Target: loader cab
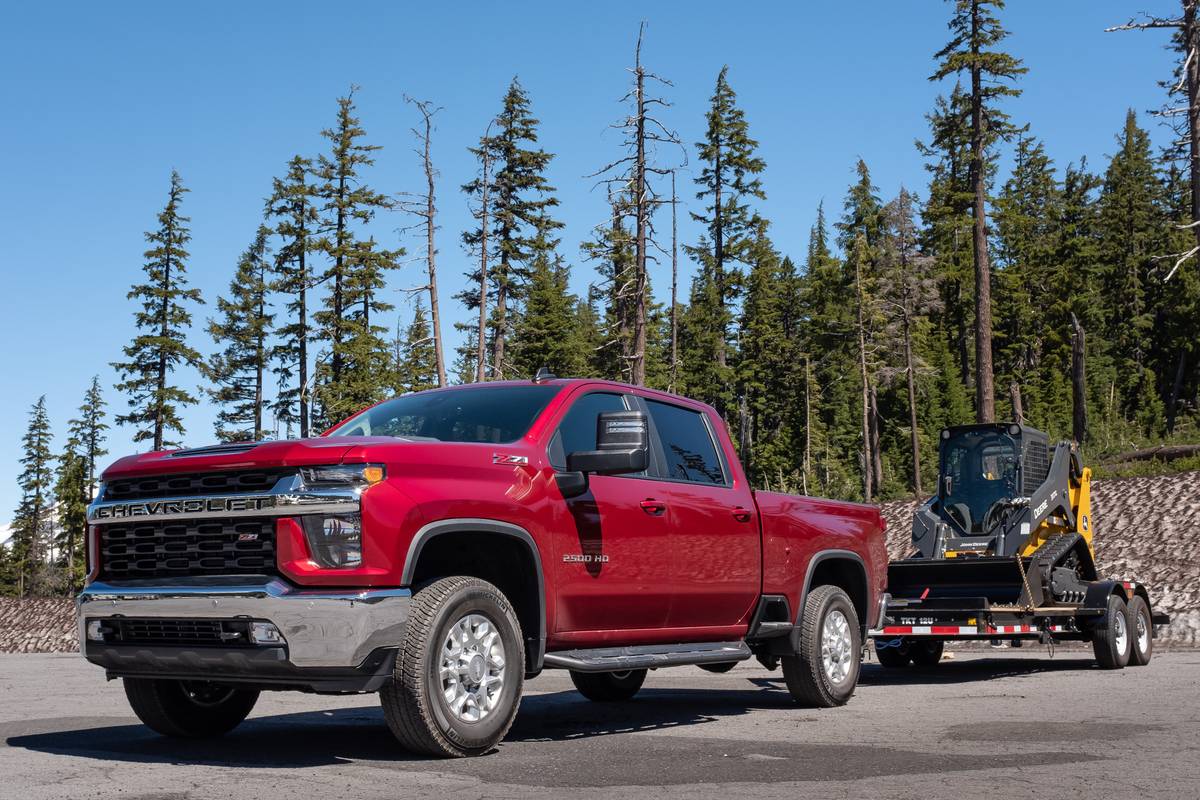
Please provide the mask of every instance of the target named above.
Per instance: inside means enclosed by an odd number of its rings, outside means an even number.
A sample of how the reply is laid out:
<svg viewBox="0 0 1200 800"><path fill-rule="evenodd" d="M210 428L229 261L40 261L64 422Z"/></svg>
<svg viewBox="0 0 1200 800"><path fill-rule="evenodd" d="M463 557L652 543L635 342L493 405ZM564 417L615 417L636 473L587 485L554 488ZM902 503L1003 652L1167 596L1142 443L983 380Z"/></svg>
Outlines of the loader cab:
<svg viewBox="0 0 1200 800"><path fill-rule="evenodd" d="M1031 494L1045 480L1048 466L1048 439L1044 433L1013 423L997 423L951 427L941 432L938 498L943 518L956 527L960 536L981 535L988 512L997 502Z"/></svg>

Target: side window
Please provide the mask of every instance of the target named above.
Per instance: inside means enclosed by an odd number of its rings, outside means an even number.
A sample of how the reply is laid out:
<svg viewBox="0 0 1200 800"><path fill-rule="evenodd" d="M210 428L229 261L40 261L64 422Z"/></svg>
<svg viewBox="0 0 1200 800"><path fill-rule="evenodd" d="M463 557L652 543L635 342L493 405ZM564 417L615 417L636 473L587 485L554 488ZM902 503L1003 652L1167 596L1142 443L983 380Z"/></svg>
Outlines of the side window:
<svg viewBox="0 0 1200 800"><path fill-rule="evenodd" d="M552 466L559 470L566 470L566 455L571 452L597 449L597 415L602 412L626 410L626 405L621 394L593 392L576 399L560 424L549 446L549 459Z"/></svg>
<svg viewBox="0 0 1200 800"><path fill-rule="evenodd" d="M647 399L647 405L663 448L667 479L721 485L727 484L722 464L709 429L701 413L680 407Z"/></svg>

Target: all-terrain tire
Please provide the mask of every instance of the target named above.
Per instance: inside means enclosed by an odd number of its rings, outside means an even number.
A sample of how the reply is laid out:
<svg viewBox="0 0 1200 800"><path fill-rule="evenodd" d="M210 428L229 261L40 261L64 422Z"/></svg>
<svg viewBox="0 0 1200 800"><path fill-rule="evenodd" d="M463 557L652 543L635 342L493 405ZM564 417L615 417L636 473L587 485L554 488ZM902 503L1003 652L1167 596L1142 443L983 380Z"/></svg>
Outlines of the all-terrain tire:
<svg viewBox="0 0 1200 800"><path fill-rule="evenodd" d="M845 704L854 693L861 667L862 642L858 618L852 603L846 593L837 586L823 585L813 589L806 598L800 625L800 653L794 656L785 656L782 660L783 672L789 692L801 704L813 707L832 707ZM829 667L825 661L826 653L831 657Z"/></svg>
<svg viewBox="0 0 1200 800"><path fill-rule="evenodd" d="M638 669L618 672L587 673L574 671L569 672L571 679L577 690L586 698L595 702L615 702L629 700L639 691L647 675L647 669Z"/></svg>
<svg viewBox="0 0 1200 800"><path fill-rule="evenodd" d="M259 696L259 691L238 688L206 682L127 677L123 679L127 699L134 712L143 723L156 732L168 737L197 739L219 737L232 730L244 720L253 708Z"/></svg>
<svg viewBox="0 0 1200 800"><path fill-rule="evenodd" d="M893 639L878 639L874 640L876 658L880 665L886 669L902 669L908 667L912 660L909 641L901 638Z"/></svg>
<svg viewBox="0 0 1200 800"><path fill-rule="evenodd" d="M505 595L491 583L474 577L456 576L440 579L422 588L412 598L409 620L397 655L393 677L381 690L381 702L387 724L401 745L410 752L441 757L475 756L489 752L503 739L514 721L519 706L525 670L523 642L515 613ZM477 720L462 719L447 700L441 672L444 645L453 627L475 615L483 617L498 636L503 650L502 682L494 706Z"/></svg>
<svg viewBox="0 0 1200 800"><path fill-rule="evenodd" d="M944 642L936 640L913 641L910 652L914 666L927 668L937 666L940 662L944 649Z"/></svg>
<svg viewBox="0 0 1200 800"><path fill-rule="evenodd" d="M1153 652L1153 626L1149 607L1145 600L1140 596L1135 595L1131 601L1127 604L1128 624L1131 640L1130 666L1145 666L1150 662Z"/></svg>
<svg viewBox="0 0 1200 800"><path fill-rule="evenodd" d="M1093 630L1093 647L1096 660L1102 669L1121 669L1129 663L1132 646L1132 636L1129 630L1128 619L1128 611L1125 601L1117 595L1110 595L1108 599L1107 612L1100 627Z"/></svg>
<svg viewBox="0 0 1200 800"><path fill-rule="evenodd" d="M737 666L738 662L728 662L704 664L698 665L701 669L714 674L723 674L729 672Z"/></svg>

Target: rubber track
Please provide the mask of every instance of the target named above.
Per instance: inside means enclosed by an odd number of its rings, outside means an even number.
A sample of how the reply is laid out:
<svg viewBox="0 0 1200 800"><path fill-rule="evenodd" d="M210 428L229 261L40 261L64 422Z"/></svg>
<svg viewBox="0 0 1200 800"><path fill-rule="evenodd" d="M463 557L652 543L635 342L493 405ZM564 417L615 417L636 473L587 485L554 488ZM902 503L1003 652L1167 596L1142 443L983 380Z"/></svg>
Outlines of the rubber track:
<svg viewBox="0 0 1200 800"><path fill-rule="evenodd" d="M829 707L841 704L827 691L823 666L820 656L820 634L821 612L830 596L843 591L835 585L822 585L812 590L805 600L801 626L801 642L800 655L784 658L784 675L788 688L794 699L804 704L815 707ZM847 597L848 618L852 631L858 630L859 622L852 604Z"/></svg>
<svg viewBox="0 0 1200 800"><path fill-rule="evenodd" d="M508 617L511 624L519 631L514 612L504 595L493 585L475 577L455 576L438 580L416 593L413 598L402 644L396 660L393 680L381 690L381 704L390 728L403 747L413 753L443 757L459 757L476 754L476 750L453 743L440 729L429 705L431 699L425 693L428 647L439 645L430 638L436 614L450 596L464 589L471 589L492 595ZM518 682L515 695L519 700L524 669L524 653L519 651L510 664ZM515 718L516 702L497 740L503 739Z"/></svg>

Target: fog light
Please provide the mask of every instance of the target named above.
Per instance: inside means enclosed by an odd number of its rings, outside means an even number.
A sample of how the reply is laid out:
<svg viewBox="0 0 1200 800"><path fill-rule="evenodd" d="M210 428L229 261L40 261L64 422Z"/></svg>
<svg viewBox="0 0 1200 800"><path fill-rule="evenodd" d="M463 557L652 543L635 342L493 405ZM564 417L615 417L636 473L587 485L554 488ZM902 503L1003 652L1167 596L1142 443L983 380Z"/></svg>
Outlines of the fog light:
<svg viewBox="0 0 1200 800"><path fill-rule="evenodd" d="M308 516L303 519L303 525L311 554L316 562L325 568L346 568L359 566L362 562L361 517L355 514L322 517L318 516Z"/></svg>
<svg viewBox="0 0 1200 800"><path fill-rule="evenodd" d="M105 634L101 620L88 620L86 627L86 636L89 641L100 642L105 642Z"/></svg>
<svg viewBox="0 0 1200 800"><path fill-rule="evenodd" d="M254 622L251 624L250 635L252 640L255 644L264 645L279 645L284 644L284 639L280 631L273 623L265 622Z"/></svg>

